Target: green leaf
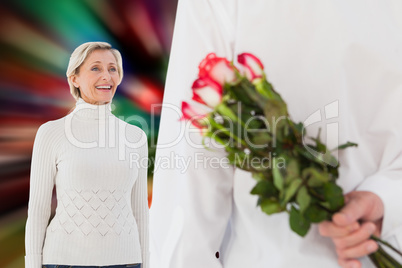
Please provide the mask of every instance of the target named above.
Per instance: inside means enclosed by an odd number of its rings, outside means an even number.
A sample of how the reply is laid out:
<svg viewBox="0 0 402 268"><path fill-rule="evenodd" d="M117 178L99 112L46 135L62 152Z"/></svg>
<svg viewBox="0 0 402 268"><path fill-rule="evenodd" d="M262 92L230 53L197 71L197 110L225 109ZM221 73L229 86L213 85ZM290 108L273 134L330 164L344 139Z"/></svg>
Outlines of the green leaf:
<svg viewBox="0 0 402 268"><path fill-rule="evenodd" d="M206 132L203 137L202 140L202 144L204 147L206 149L210 151L212 151L212 150L205 142L205 138L209 138L213 139L225 147L225 149L227 152L231 152L232 150L233 149L229 146L228 145L228 139L221 138L217 136L210 132Z"/></svg>
<svg viewBox="0 0 402 268"><path fill-rule="evenodd" d="M315 152L316 152L316 155L314 155L310 152L308 152L306 148L302 148L302 149L298 148L298 150L302 155L311 160L314 162L327 166L327 165L335 167L339 165L337 160L331 153L324 144L323 145L319 139L312 138L312 140L316 142L316 145L307 144L306 146Z"/></svg>
<svg viewBox="0 0 402 268"><path fill-rule="evenodd" d="M318 187L322 186L329 181L330 178L328 173L325 172L312 167L308 168L307 168L302 171L302 178L306 180L308 180L308 186L313 187Z"/></svg>
<svg viewBox="0 0 402 268"><path fill-rule="evenodd" d="M262 115L262 111L258 106L254 105L248 105L246 104L241 100L237 102L232 104L227 104L233 106L236 111L240 110L238 106L240 105L241 115L243 117L245 115L249 117L253 116L254 117L257 115ZM262 121L264 120L260 119L261 122L264 122ZM242 120L245 122L248 120ZM265 122L264 125L266 125Z"/></svg>
<svg viewBox="0 0 402 268"><path fill-rule="evenodd" d="M265 73L262 79L257 79L253 80L253 83L256 87L256 89L259 93L264 95L268 97L268 99L271 99L282 100L282 99L279 93L275 91L272 85L266 79ZM261 92L261 91L265 91L266 93L266 95L262 93ZM260 86L257 84L261 84Z"/></svg>
<svg viewBox="0 0 402 268"><path fill-rule="evenodd" d="M325 209L331 210L330 205L328 202L324 202L322 201L317 203L322 207L327 208Z"/></svg>
<svg viewBox="0 0 402 268"><path fill-rule="evenodd" d="M272 139L271 135L267 132L260 132L256 133L246 133L250 136L251 136L250 140L252 141L252 145L268 145L272 140Z"/></svg>
<svg viewBox="0 0 402 268"><path fill-rule="evenodd" d="M266 179L264 173L260 172L254 172L253 171L252 176L256 181L261 181Z"/></svg>
<svg viewBox="0 0 402 268"><path fill-rule="evenodd" d="M310 228L311 224L309 220L303 217L303 216L296 208L292 206L290 213L289 221L291 229L296 233L301 236L304 237L307 233Z"/></svg>
<svg viewBox="0 0 402 268"><path fill-rule="evenodd" d="M288 202L296 193L302 183L302 181L300 178L296 178L298 179L293 180L291 184L286 188L285 193L285 198L283 201L282 205L286 205Z"/></svg>
<svg viewBox="0 0 402 268"><path fill-rule="evenodd" d="M229 129L221 125L223 124L219 123L218 123L214 120L210 120L210 123L214 130L213 133L214 134L210 137L215 140L216 132L227 135L229 137L235 140L236 140L236 142L240 143L245 146L247 145L245 141L238 137L231 131L233 129ZM231 110L222 103L218 105L220 108L225 107L229 110ZM240 123L242 123L241 121Z"/></svg>
<svg viewBox="0 0 402 268"><path fill-rule="evenodd" d="M309 152L308 152L304 146L295 146L294 149L308 160L312 162L317 163L321 165L322 165L322 162ZM314 147L309 144L304 145L307 146L312 149L316 151L316 148Z"/></svg>
<svg viewBox="0 0 402 268"><path fill-rule="evenodd" d="M268 102L267 104L267 99L262 97L261 94L258 93L254 85L250 83L247 79L245 79L245 83L241 84L243 85L242 89L244 93L246 93L249 98L255 103L252 104L256 104L262 109L268 105L270 104Z"/></svg>
<svg viewBox="0 0 402 268"><path fill-rule="evenodd" d="M238 167L243 170L250 171L251 171L250 168L249 162L250 163L249 159L249 155L246 154L242 151L238 150L234 150L230 152L229 153L227 156L229 163Z"/></svg>
<svg viewBox="0 0 402 268"><path fill-rule="evenodd" d="M267 199L263 199L260 204L262 211L269 215L283 211L283 210L279 203L275 200Z"/></svg>
<svg viewBox="0 0 402 268"><path fill-rule="evenodd" d="M323 208L318 207L320 206L314 205L310 205L306 210L304 213L305 218L314 223L319 223L326 220L330 219L330 214Z"/></svg>
<svg viewBox="0 0 402 268"><path fill-rule="evenodd" d="M323 154L321 154L317 156L317 159L323 162L324 163L334 167L337 167L339 164L338 160L332 155L330 151L327 151Z"/></svg>
<svg viewBox="0 0 402 268"><path fill-rule="evenodd" d="M273 98L271 97L272 93L272 88L264 78L253 79L253 85L255 86L256 90L261 96L267 98L265 99Z"/></svg>
<svg viewBox="0 0 402 268"><path fill-rule="evenodd" d="M221 103L217 105L215 109L220 115L225 116L229 118L235 122L239 122L239 119L235 113L224 103Z"/></svg>
<svg viewBox="0 0 402 268"><path fill-rule="evenodd" d="M228 160L229 160L230 164L235 165L235 161L237 160L237 156L236 156L238 152L234 151L230 152L229 153L227 156Z"/></svg>
<svg viewBox="0 0 402 268"><path fill-rule="evenodd" d="M273 165L273 171L272 169L273 177L273 181L276 188L281 192L283 192L284 188L284 178L282 174L280 169L276 163L276 158L274 158Z"/></svg>
<svg viewBox="0 0 402 268"><path fill-rule="evenodd" d="M281 100L270 100L268 104L264 106L264 113L265 117L269 120L273 119L277 130L280 130L287 122L286 118L288 115L287 106L285 102Z"/></svg>
<svg viewBox="0 0 402 268"><path fill-rule="evenodd" d="M303 132L304 126L302 122L298 122L300 123L294 124L294 125L296 129L298 132L298 133L302 133Z"/></svg>
<svg viewBox="0 0 402 268"><path fill-rule="evenodd" d="M317 136L317 138L312 138L312 140L316 142L315 149L319 152L324 153L328 150L327 149L326 145L321 142L320 136L321 132L321 128L319 128Z"/></svg>
<svg viewBox="0 0 402 268"><path fill-rule="evenodd" d="M334 211L338 211L339 209L343 207L344 203L343 189L334 183L326 183L324 186L324 194L325 198L329 205L330 210Z"/></svg>
<svg viewBox="0 0 402 268"><path fill-rule="evenodd" d="M263 198L260 196L259 195L256 206L259 207L257 206L261 206L261 202L263 201Z"/></svg>
<svg viewBox="0 0 402 268"><path fill-rule="evenodd" d="M238 100L247 105L251 106L256 104L253 98L249 96L249 94L248 93L253 91L254 86L246 79L241 79L238 83L232 84L233 85L226 83L225 86L225 90L226 90L231 93L232 97ZM244 90L247 89L249 90Z"/></svg>
<svg viewBox="0 0 402 268"><path fill-rule="evenodd" d="M290 159L286 161L286 176L285 181L286 183L290 183L295 179L300 177L299 162L298 163L297 159L291 158Z"/></svg>
<svg viewBox="0 0 402 268"><path fill-rule="evenodd" d="M251 194L263 196L267 198L268 197L273 197L278 195L278 191L275 187L271 181L263 180L257 183L255 187L251 190Z"/></svg>
<svg viewBox="0 0 402 268"><path fill-rule="evenodd" d="M350 147L357 147L358 145L357 143L349 142L349 141L346 143L341 145L334 149L334 150L338 149L339 150L344 149Z"/></svg>
<svg viewBox="0 0 402 268"><path fill-rule="evenodd" d="M296 200L299 206L300 210L301 213L303 214L310 204L311 200L311 198L308 192L308 190L306 186L302 186L298 192L297 195Z"/></svg>
<svg viewBox="0 0 402 268"><path fill-rule="evenodd" d="M266 133L270 132L269 131L269 125L265 118L262 116L257 114L257 112L260 112L258 107L248 107L246 106L242 103L239 102L236 104L241 105L236 112L244 123L245 123L245 127L247 130L251 130L253 134L259 131L263 131Z"/></svg>

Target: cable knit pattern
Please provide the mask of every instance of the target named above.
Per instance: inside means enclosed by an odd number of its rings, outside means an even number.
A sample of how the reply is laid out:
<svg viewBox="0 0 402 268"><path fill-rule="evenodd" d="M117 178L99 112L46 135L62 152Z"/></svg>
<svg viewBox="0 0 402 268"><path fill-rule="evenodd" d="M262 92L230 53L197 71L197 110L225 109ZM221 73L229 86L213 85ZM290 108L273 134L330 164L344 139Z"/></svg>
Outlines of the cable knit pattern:
<svg viewBox="0 0 402 268"><path fill-rule="evenodd" d="M130 235L132 231L136 228L134 219L130 210L128 203L131 200L127 200L123 197L128 194L126 190L110 190L106 191L92 190L78 192L73 189L63 191L60 195L61 204L63 207L58 215L57 220L49 228L53 232L59 229L63 229L69 234L75 232L81 232L86 236L93 232L97 232L103 236L111 232L118 235Z"/></svg>
<svg viewBox="0 0 402 268"><path fill-rule="evenodd" d="M35 138L31 168L30 197L26 230L26 254L25 258L26 268L41 268L43 264L78 265L95 265L99 266L138 263L143 263L144 268L148 267L148 217L147 184L147 142L145 132L117 118L110 112L110 105L90 105L80 99L72 113L58 120L47 122L40 127ZM57 202L56 215L48 225L53 187L56 186Z"/></svg>

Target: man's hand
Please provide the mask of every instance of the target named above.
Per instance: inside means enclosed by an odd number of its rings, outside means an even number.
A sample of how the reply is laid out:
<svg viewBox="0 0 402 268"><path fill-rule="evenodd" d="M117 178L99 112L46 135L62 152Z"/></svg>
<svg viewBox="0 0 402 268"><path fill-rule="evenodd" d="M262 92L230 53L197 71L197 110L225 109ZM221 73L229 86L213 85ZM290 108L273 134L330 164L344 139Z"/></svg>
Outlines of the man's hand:
<svg viewBox="0 0 402 268"><path fill-rule="evenodd" d="M322 236L331 238L335 245L338 257L338 263L344 268L361 268L361 263L356 259L375 252L378 248L377 243L369 238L372 235L380 236L382 222L384 211L384 207L381 199L374 193L362 191L355 191L345 195L345 205L343 209L332 217L332 221L327 221L319 224L319 231Z"/></svg>

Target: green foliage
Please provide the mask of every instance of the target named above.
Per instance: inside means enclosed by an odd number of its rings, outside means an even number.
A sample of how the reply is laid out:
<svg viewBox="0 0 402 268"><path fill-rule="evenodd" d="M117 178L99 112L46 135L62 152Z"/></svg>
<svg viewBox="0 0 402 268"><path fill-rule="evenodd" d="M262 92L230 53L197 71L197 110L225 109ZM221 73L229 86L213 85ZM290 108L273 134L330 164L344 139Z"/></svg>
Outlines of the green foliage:
<svg viewBox="0 0 402 268"><path fill-rule="evenodd" d="M267 180L262 180L258 182L253 189L252 188L251 194L256 195L258 195L264 198L266 198L277 197L277 196L279 192L272 182Z"/></svg>
<svg viewBox="0 0 402 268"><path fill-rule="evenodd" d="M289 187L287 187L285 191L285 195L284 199L282 203L282 205L286 205L295 195L299 189L303 182L302 179L298 178L297 178L290 183Z"/></svg>
<svg viewBox="0 0 402 268"><path fill-rule="evenodd" d="M343 207L344 203L343 191L342 190L339 186L334 183L328 183L324 185L324 195L325 199L328 203L329 207L330 210L334 212L339 210Z"/></svg>
<svg viewBox="0 0 402 268"><path fill-rule="evenodd" d="M238 168L250 172L257 183L250 193L258 196L258 204L264 213L269 215L285 211L289 211L289 222L292 230L302 236L306 235L312 223L318 223L331 218L332 214L340 209L344 203L342 189L336 185L339 166L337 160L320 139L320 132L315 138L311 138L307 146L303 141L303 136L306 135L303 123L293 122L289 117L286 103L265 78L257 79L252 83L244 77L239 74L237 83L225 83L222 101L209 116L211 128L203 135L225 145L228 156L229 162ZM344 149L357 144L349 142L335 149Z"/></svg>
<svg viewBox="0 0 402 268"><path fill-rule="evenodd" d="M274 186L278 189L281 194L281 196L284 190L285 181L280 169L276 164L274 158L273 171L272 169L273 177L273 182Z"/></svg>
<svg viewBox="0 0 402 268"><path fill-rule="evenodd" d="M307 181L307 185L310 187L318 187L322 186L329 181L330 178L328 173L324 171L318 169L316 168L311 167L304 169L302 173L302 176L305 181Z"/></svg>
<svg viewBox="0 0 402 268"><path fill-rule="evenodd" d="M331 218L331 214L325 209L315 204L312 204L306 209L304 213L304 217L309 221L315 223L319 223L323 221L328 220Z"/></svg>
<svg viewBox="0 0 402 268"><path fill-rule="evenodd" d="M340 150L338 149L345 149L349 147L357 147L358 145L357 143L349 142L349 141L346 143L341 145L336 148L336 149Z"/></svg>
<svg viewBox="0 0 402 268"><path fill-rule="evenodd" d="M264 212L269 215L283 211L282 207L280 205L276 200L272 199L268 198L270 199L262 199L260 206L263 212Z"/></svg>
<svg viewBox="0 0 402 268"><path fill-rule="evenodd" d="M267 146L272 142L272 138L270 134L266 132L260 132L253 135L251 141L253 145L261 146L262 145L267 145Z"/></svg>
<svg viewBox="0 0 402 268"><path fill-rule="evenodd" d="M289 220L290 226L292 231L303 237L307 234L309 229L310 229L311 223L306 219L303 216L294 206L292 206L290 211Z"/></svg>
<svg viewBox="0 0 402 268"><path fill-rule="evenodd" d="M310 195L306 186L302 186L297 193L296 202L299 206L301 214L302 213L308 208L310 204L312 199Z"/></svg>

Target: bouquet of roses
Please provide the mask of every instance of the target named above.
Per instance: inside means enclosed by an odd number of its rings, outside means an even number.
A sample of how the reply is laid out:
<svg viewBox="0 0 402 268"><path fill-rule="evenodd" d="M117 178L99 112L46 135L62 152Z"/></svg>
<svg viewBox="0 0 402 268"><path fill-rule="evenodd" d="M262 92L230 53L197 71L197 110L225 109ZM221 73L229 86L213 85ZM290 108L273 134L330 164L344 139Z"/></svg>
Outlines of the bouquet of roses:
<svg viewBox="0 0 402 268"><path fill-rule="evenodd" d="M240 54L237 58L241 71L225 58L218 57L213 53L209 53L199 66L199 75L192 85L194 105L182 101L183 117L199 129L204 138L215 140L225 148L229 162L238 168L251 172L256 184L250 193L258 196L258 206L268 215L285 211L289 213L289 221L291 229L302 237L306 235L312 223L318 223L329 219L344 206L343 190L336 184L339 165L337 160L321 141L319 133L308 145L304 140L305 131L303 123L295 123L290 119L286 103L267 80L260 60L252 54L246 53ZM369 256L377 267L402 267L380 246L378 251ZM394 247L376 237L371 237L379 243L388 247L400 254ZM358 144L347 142L334 150L344 149Z"/></svg>

